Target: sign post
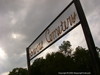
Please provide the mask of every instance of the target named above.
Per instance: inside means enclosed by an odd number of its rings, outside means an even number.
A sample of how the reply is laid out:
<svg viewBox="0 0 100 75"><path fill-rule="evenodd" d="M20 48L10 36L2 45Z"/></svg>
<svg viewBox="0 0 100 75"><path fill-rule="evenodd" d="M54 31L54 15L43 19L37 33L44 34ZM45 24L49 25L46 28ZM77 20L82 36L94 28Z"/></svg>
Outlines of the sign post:
<svg viewBox="0 0 100 75"><path fill-rule="evenodd" d="M28 71L28 75L33 75L31 74L31 70L30 67L31 67L30 62L29 52L29 48L27 46L26 51L27 57L27 61Z"/></svg>
<svg viewBox="0 0 100 75"><path fill-rule="evenodd" d="M89 49L89 51L91 55L92 61L92 65L93 67L92 68L94 72L94 75L100 75L100 63L98 55L96 49L92 36L89 28L88 23L86 19L85 15L80 2L79 0L73 0L75 4L79 17L81 24L84 34L87 44L87 45Z"/></svg>
<svg viewBox="0 0 100 75"><path fill-rule="evenodd" d="M29 75L33 75L31 73L30 65L31 67L30 62L30 61L38 55L49 47L54 43L57 41L69 32L80 24L81 24L85 37L89 51L91 55L94 74L95 75L100 75L100 65L99 58L97 54L94 42L89 28L85 15L80 2L79 0L73 0L58 16L51 22L39 36L30 44L28 48L26 48L27 56L27 63L28 67Z"/></svg>

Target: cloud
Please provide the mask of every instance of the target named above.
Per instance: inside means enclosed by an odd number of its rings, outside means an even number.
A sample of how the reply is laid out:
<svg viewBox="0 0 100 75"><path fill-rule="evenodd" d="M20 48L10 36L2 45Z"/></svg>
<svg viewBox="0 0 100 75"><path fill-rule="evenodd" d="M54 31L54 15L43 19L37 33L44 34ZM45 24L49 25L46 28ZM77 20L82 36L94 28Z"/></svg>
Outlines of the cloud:
<svg viewBox="0 0 100 75"><path fill-rule="evenodd" d="M2 72L4 72L12 70L14 68L19 66L20 67L22 67L26 65L26 62L22 62L27 60L26 59L25 54L24 55L23 52L25 53L26 49L25 51L25 49L28 44L26 45L27 42L24 42L24 41L26 37L25 38L23 27L24 29L24 20L26 17L28 10L31 10L29 9L30 5L30 2L31 4L30 0L26 1L28 0L8 0L10 1L4 0L0 0L0 11L1 9L0 16L0 29L1 27L0 32L0 46L4 48L4 50L0 50L2 53L2 55L0 55L0 65L3 65L0 68L0 75L1 75ZM20 63L21 62L20 66L19 64L17 63ZM22 56L19 56L20 55ZM17 64L19 65L16 65Z"/></svg>
<svg viewBox="0 0 100 75"><path fill-rule="evenodd" d="M5 60L7 58L7 54L5 52L1 47L0 50L0 60Z"/></svg>
<svg viewBox="0 0 100 75"><path fill-rule="evenodd" d="M87 1L85 0L81 0L81 3L85 13L88 17L89 14L90 16L93 11L98 11L97 8L100 8L100 3L99 5L100 1L100 0L90 0L92 1L88 0Z"/></svg>
<svg viewBox="0 0 100 75"><path fill-rule="evenodd" d="M11 34L11 38L17 40L18 41L19 40L20 41L25 39L25 36L21 34L15 33L14 32Z"/></svg>
<svg viewBox="0 0 100 75"><path fill-rule="evenodd" d="M10 73L8 72L4 72L6 73L2 73L1 75L8 75Z"/></svg>
<svg viewBox="0 0 100 75"><path fill-rule="evenodd" d="M100 47L100 41L99 43L100 39L100 35L99 37L100 33L100 29L98 28L100 28L99 23L100 25L100 17L98 16L100 12L100 10L98 10L99 8L97 10L92 12L91 15L88 16L88 20L90 27L93 37L94 41L96 45L96 46Z"/></svg>

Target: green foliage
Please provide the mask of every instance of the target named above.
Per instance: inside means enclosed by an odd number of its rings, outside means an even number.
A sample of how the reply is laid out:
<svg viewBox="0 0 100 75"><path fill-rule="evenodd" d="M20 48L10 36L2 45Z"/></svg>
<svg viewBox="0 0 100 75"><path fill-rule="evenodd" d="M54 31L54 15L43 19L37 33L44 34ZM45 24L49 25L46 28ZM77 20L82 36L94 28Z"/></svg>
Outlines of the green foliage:
<svg viewBox="0 0 100 75"><path fill-rule="evenodd" d="M8 74L10 75L28 75L28 73L26 69L20 68L15 68L12 70L13 71Z"/></svg>

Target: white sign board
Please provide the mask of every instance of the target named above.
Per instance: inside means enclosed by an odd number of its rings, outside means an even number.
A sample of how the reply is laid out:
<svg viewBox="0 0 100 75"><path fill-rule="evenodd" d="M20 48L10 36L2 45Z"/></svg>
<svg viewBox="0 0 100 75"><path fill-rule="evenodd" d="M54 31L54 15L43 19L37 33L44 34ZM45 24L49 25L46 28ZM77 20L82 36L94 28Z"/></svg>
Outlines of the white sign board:
<svg viewBox="0 0 100 75"><path fill-rule="evenodd" d="M60 17L56 19L53 23L53 24L48 27L42 34L29 48L29 53L30 59L40 52L48 46L58 38L73 27L80 21L75 7L74 2L72 5L59 16Z"/></svg>

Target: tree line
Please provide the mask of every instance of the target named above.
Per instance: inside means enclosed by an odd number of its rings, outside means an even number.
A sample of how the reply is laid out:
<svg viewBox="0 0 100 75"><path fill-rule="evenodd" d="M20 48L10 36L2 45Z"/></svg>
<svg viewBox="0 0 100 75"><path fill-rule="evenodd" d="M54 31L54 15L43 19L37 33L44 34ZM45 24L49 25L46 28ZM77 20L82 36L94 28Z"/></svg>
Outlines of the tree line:
<svg viewBox="0 0 100 75"><path fill-rule="evenodd" d="M89 52L90 51L80 46L76 47L75 51L73 51L72 47L71 49L71 45L70 41L63 41L63 42L59 47L59 51L54 53L53 51L51 54L47 54L45 58L41 57L42 58L37 58L33 63L31 66L31 74L36 75L51 75L66 74L74 72L77 73L83 73L81 72L85 73L94 74L91 72L93 72L92 68L91 57ZM21 68L14 68L10 73L9 71L9 75L28 75L28 73L27 69ZM100 48L96 47L96 48L98 52L98 56L100 52Z"/></svg>

